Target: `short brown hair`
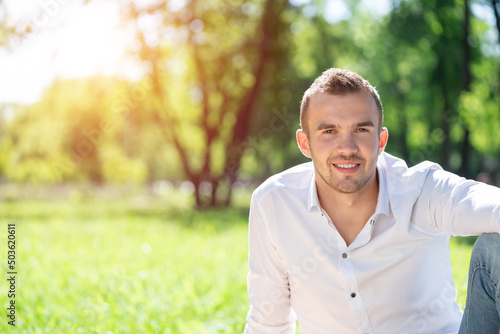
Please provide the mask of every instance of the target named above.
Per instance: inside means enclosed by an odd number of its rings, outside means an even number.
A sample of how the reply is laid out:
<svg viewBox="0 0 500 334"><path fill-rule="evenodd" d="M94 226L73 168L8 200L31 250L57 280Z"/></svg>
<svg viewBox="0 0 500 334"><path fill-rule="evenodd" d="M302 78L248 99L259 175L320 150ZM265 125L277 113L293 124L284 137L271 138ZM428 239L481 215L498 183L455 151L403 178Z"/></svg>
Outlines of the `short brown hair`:
<svg viewBox="0 0 500 334"><path fill-rule="evenodd" d="M319 93L327 93L327 94L344 96L348 94L353 94L362 92L366 92L370 93L374 100L379 111L379 132L382 128L383 116L383 109L379 94L375 88L366 80L356 73L351 71L337 68L330 68L322 73L305 92L302 99L300 109L300 125L304 132L308 133L306 127L307 110L312 96Z"/></svg>

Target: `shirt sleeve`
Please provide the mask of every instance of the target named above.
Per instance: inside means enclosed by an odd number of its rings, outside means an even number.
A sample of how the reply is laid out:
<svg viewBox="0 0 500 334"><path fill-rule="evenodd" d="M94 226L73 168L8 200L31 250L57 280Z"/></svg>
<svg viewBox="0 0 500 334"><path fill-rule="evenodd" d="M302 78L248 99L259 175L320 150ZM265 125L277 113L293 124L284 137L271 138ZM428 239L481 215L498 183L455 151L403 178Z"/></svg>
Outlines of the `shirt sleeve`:
<svg viewBox="0 0 500 334"><path fill-rule="evenodd" d="M249 263L250 271L247 278L248 293L251 304L247 317L247 322L244 334L262 334L266 333L281 334L290 334L295 333L295 326L296 316L291 308L290 299L290 292L288 278L280 257L272 241L270 233L262 212L260 203L252 196L249 221Z"/></svg>
<svg viewBox="0 0 500 334"><path fill-rule="evenodd" d="M417 216L416 222L425 229L434 229L434 231L444 232L456 236L463 236L478 235L486 233L500 232L500 188L460 177L444 170L430 170L424 182L421 194L415 205L414 211Z"/></svg>

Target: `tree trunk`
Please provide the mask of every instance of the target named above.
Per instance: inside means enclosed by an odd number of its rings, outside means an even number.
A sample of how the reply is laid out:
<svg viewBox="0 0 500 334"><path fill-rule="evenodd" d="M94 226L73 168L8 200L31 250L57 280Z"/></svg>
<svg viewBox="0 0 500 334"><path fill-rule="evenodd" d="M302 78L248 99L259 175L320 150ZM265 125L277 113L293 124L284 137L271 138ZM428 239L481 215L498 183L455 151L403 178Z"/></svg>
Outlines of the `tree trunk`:
<svg viewBox="0 0 500 334"><path fill-rule="evenodd" d="M249 135L251 115L255 104L266 73L266 67L268 64L272 47L277 37L277 28L272 24L278 24L276 18L277 17L276 8L282 6L283 2L281 0L277 6L276 1L269 0L266 2L261 24L262 38L259 44L259 58L253 74L255 79L253 87L249 91L245 102L239 110L237 114L237 119L233 131L232 137L227 147L224 172L221 178L228 178L229 184L228 196L232 195L230 186L236 182L242 156L245 149L245 142ZM230 197L227 197L223 204L230 205ZM278 13L282 12L279 8Z"/></svg>
<svg viewBox="0 0 500 334"><path fill-rule="evenodd" d="M496 19L496 25L498 32L499 44L500 42L500 8L499 10L500 5L500 1L498 0L491 0L492 8L493 6L494 15Z"/></svg>
<svg viewBox="0 0 500 334"><path fill-rule="evenodd" d="M199 183L195 183L194 185L195 191L194 189L195 201L195 206L198 210L199 209L203 207L202 199L201 197L200 184Z"/></svg>
<svg viewBox="0 0 500 334"><path fill-rule="evenodd" d="M441 128L443 132L442 140L441 153L441 157L440 162L441 166L445 169L449 168L450 153L451 149L450 130L450 124L451 114L448 97L447 96L447 90L443 86L442 90L443 92L444 104L442 122Z"/></svg>
<svg viewBox="0 0 500 334"><path fill-rule="evenodd" d="M162 71L159 60L165 57L163 49L157 46L152 47L148 45L142 31L138 31L138 39L142 45L141 56L153 64L151 75L153 93L156 98L153 117L159 123L166 139L172 144L179 156L180 163L186 178L194 185L195 204L198 209L222 205L226 206L230 204L231 186L237 178L241 158L245 149L245 143L250 134L250 125L253 113L258 100L261 88L268 77L267 65L274 60L271 54L274 48L280 47L276 41L283 23L279 18L288 4L288 0L264 0L262 12L255 35L248 35L245 47L249 49L251 44L253 68L249 74L253 75L255 84L238 97L230 92L232 88L226 88L227 84L219 84L220 73L227 70L228 60L241 51L221 52L207 57L217 46L197 42L197 36L193 29L189 30L191 56L194 62L194 83L201 91L201 115L196 124L204 135L206 146L201 154L201 166L196 165L180 136L179 120L169 112L168 91L164 88L161 75ZM186 4L185 15L170 13L169 21L178 26L188 26L197 19L203 20L205 7L202 1L192 0ZM221 171L217 173L213 169L213 146L216 141L219 145L219 140L228 141L224 143L226 156ZM236 121L228 137L221 138L221 124L224 124L224 116L228 113L234 113ZM222 97L222 105L215 107L209 103L209 98L215 94ZM165 11L164 6L159 5L145 10L151 13L158 11ZM131 16L135 18L139 17L138 9L134 5L130 6ZM205 187L206 181L213 187L207 194ZM211 66L219 67L220 71L211 71ZM213 117L218 119L214 122ZM226 189L226 179L228 184Z"/></svg>
<svg viewBox="0 0 500 334"><path fill-rule="evenodd" d="M470 91L471 77L470 65L471 53L470 46L468 42L469 33L470 27L470 15L469 0L464 0L464 24L462 44L463 46L463 71L462 69L463 77L463 91L468 92ZM461 164L459 170L459 174L466 177L471 177L470 172L470 167L469 163L471 154L472 147L470 143L470 133L467 124L463 124L464 135L461 147Z"/></svg>

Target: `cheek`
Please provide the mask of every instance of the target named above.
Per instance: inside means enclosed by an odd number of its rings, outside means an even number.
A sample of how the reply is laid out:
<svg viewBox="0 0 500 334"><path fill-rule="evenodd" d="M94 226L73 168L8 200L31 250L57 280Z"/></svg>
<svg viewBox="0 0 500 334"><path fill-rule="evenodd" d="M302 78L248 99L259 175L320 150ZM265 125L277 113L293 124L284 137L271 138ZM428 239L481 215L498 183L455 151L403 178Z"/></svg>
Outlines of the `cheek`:
<svg viewBox="0 0 500 334"><path fill-rule="evenodd" d="M360 150L363 150L365 152L371 154L369 155L374 155L376 156L380 154L380 142L377 140L372 139L368 140L362 142L364 143L360 143Z"/></svg>
<svg viewBox="0 0 500 334"><path fill-rule="evenodd" d="M329 159L329 158L332 154L332 147L331 143L326 142L318 140L317 140L313 142L310 142L309 150L312 158L318 161L318 162L322 160Z"/></svg>
<svg viewBox="0 0 500 334"><path fill-rule="evenodd" d="M379 141L375 138L371 136L370 137L366 137L359 140L358 142L358 146L361 147L366 148L371 150L373 148L378 148L379 146Z"/></svg>
<svg viewBox="0 0 500 334"><path fill-rule="evenodd" d="M333 140L329 139L320 139L315 142L315 144L313 148L317 153L322 154L328 155L329 154L334 150L335 146L335 144Z"/></svg>

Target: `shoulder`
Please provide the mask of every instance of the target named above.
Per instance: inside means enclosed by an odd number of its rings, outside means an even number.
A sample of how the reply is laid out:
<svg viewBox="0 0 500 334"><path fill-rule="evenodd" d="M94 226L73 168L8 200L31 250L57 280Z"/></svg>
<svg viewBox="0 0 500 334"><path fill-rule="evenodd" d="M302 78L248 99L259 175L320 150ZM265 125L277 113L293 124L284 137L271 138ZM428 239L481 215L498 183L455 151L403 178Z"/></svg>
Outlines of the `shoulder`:
<svg viewBox="0 0 500 334"><path fill-rule="evenodd" d="M253 196L254 197L262 198L270 195L274 193L287 192L305 192L309 189L314 172L314 167L312 162L308 162L293 167L270 177L265 181L254 191Z"/></svg>
<svg viewBox="0 0 500 334"><path fill-rule="evenodd" d="M408 167L405 161L384 152L379 158L379 167L387 181L387 189L389 197L394 204L402 200L407 203L414 202L419 196L429 175L436 171L443 170L438 164L429 161L425 161L411 167Z"/></svg>
<svg viewBox="0 0 500 334"><path fill-rule="evenodd" d="M401 159L384 152L379 159L379 166L385 173L389 181L393 181L397 183L413 184L417 187L421 187L429 172L443 169L438 164L430 161L424 161L412 167L408 167L405 161Z"/></svg>

